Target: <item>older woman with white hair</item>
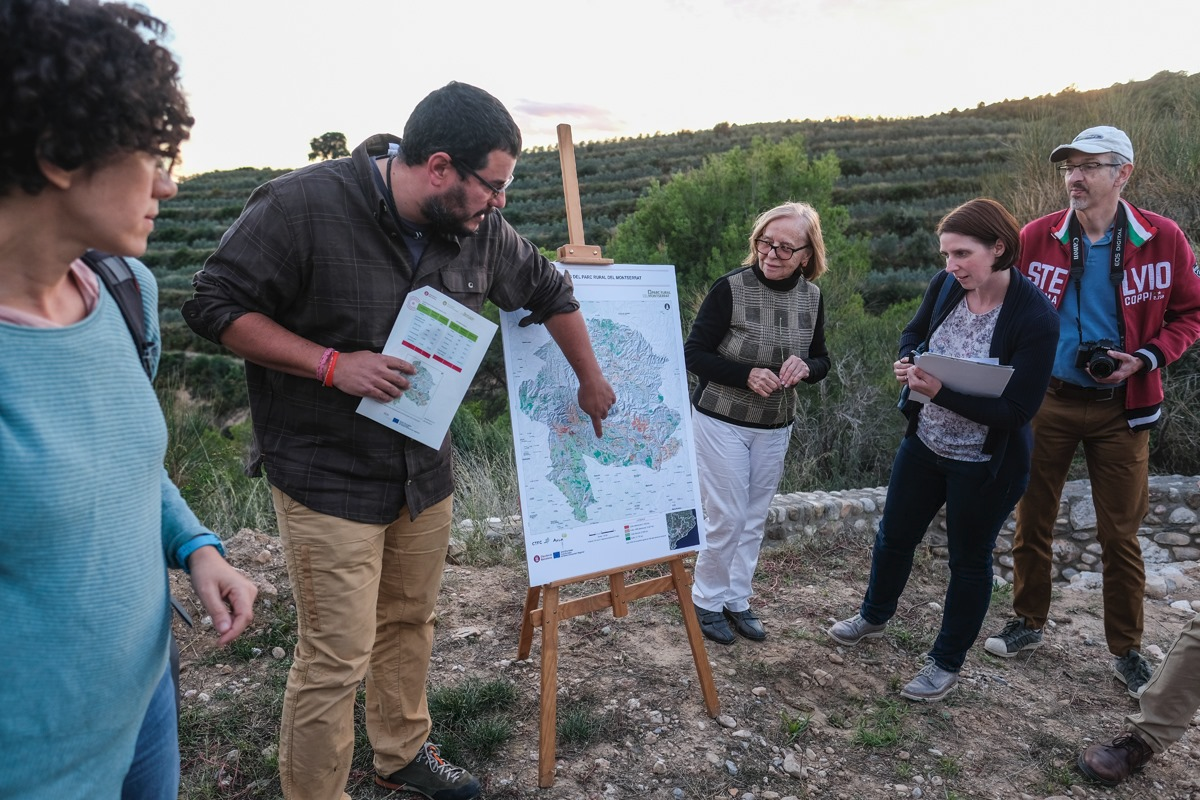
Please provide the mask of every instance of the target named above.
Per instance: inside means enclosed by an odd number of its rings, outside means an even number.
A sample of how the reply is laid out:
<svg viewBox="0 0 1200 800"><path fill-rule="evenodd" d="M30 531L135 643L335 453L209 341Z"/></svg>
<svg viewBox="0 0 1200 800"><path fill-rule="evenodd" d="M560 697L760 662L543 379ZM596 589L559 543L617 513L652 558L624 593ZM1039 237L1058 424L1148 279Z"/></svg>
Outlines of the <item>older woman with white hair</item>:
<svg viewBox="0 0 1200 800"><path fill-rule="evenodd" d="M697 555L692 594L703 635L721 644L731 644L737 634L754 641L766 638L765 627L750 606L752 585L770 503L781 479L797 404L796 385L817 383L827 375L831 361L825 344L823 299L813 281L826 271L825 252L818 213L808 203L788 202L762 213L754 223L743 265L715 281L703 301L684 347L687 367L699 380L692 398L694 434L708 548Z"/></svg>

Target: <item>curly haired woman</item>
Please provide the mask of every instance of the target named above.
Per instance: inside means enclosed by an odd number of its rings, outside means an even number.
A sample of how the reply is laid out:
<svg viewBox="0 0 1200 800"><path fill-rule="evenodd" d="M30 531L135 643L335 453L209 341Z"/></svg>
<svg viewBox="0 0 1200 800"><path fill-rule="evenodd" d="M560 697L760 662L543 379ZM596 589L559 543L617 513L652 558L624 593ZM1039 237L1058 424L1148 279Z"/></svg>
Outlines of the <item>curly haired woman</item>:
<svg viewBox="0 0 1200 800"><path fill-rule="evenodd" d="M168 171L192 123L171 54L153 39L166 31L162 22L135 8L87 0L6 0L0 7L0 315L0 528L0 708L0 796L8 800L55 797L176 799L179 768L175 694L168 665L170 626L166 567L186 568L224 644L238 635L251 620L255 586L223 560L219 539L196 519L163 469L167 435L163 415L118 305L80 258L90 247L128 257L144 253L160 202L176 194ZM147 268L133 260L155 361L159 350L156 285Z"/></svg>

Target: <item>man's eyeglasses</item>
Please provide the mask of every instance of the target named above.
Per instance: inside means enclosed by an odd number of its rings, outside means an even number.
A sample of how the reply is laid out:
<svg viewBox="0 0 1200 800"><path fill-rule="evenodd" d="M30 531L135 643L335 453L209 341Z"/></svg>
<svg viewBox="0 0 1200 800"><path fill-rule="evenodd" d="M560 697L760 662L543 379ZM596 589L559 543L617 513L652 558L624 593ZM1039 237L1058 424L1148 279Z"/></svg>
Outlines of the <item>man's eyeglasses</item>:
<svg viewBox="0 0 1200 800"><path fill-rule="evenodd" d="M773 244L768 240L759 238L755 240L755 250L762 256L768 256L773 249L780 259L786 260L791 258L794 253L812 247L808 244L798 247L782 244Z"/></svg>
<svg viewBox="0 0 1200 800"><path fill-rule="evenodd" d="M1055 168L1062 177L1067 177L1071 172L1078 170L1086 176L1091 175L1103 167L1118 167L1121 165L1115 162L1089 162L1082 164L1071 164L1061 163L1056 165Z"/></svg>
<svg viewBox="0 0 1200 800"><path fill-rule="evenodd" d="M504 193L512 184L515 179L515 175L509 177L502 185L498 186L494 185L484 178L477 172L464 164L451 160L455 167L460 173L464 172L471 175L492 192L494 197Z"/></svg>

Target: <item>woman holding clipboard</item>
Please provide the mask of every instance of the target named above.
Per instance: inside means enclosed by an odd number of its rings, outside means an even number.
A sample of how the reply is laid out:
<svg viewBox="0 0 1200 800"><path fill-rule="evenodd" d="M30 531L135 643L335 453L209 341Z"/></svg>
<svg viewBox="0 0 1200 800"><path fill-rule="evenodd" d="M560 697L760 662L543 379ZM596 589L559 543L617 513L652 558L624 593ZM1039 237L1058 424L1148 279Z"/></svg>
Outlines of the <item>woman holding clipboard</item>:
<svg viewBox="0 0 1200 800"><path fill-rule="evenodd" d="M899 693L917 702L941 700L955 685L967 652L977 636L988 608L992 586L992 552L998 532L1028 484L1031 447L1031 419L1042 401L1049 381L1059 327L1056 311L1040 291L1013 268L1019 254L1019 224L1000 203L981 197L961 205L941 220L936 231L946 268L931 281L920 308L901 334L898 359L892 366L898 383L931 399L924 404L909 400L902 405L909 424L893 464L885 507L874 545L870 578L859 613L830 627L828 634L846 647L882 635L910 575L914 553L939 509L945 504L950 572L940 632L919 672ZM964 359L992 358L1014 370L1000 397L981 397L953 390L913 363L913 354L924 351Z"/></svg>

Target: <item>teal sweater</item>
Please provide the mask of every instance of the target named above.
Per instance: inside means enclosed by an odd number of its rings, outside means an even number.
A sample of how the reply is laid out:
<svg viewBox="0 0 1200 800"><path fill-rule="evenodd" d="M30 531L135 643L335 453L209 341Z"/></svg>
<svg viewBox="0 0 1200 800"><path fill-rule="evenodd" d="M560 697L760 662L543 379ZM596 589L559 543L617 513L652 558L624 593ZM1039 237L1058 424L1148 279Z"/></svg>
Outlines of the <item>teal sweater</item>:
<svg viewBox="0 0 1200 800"><path fill-rule="evenodd" d="M168 435L161 410L115 301L102 289L96 308L80 323L60 328L32 328L0 323L0 798L117 798L133 755L138 730L153 691L167 664L169 626L167 567L180 567L177 557L195 536L212 537L190 511L162 467ZM158 350L157 289L148 269L135 262L134 269L142 289L148 331Z"/></svg>

